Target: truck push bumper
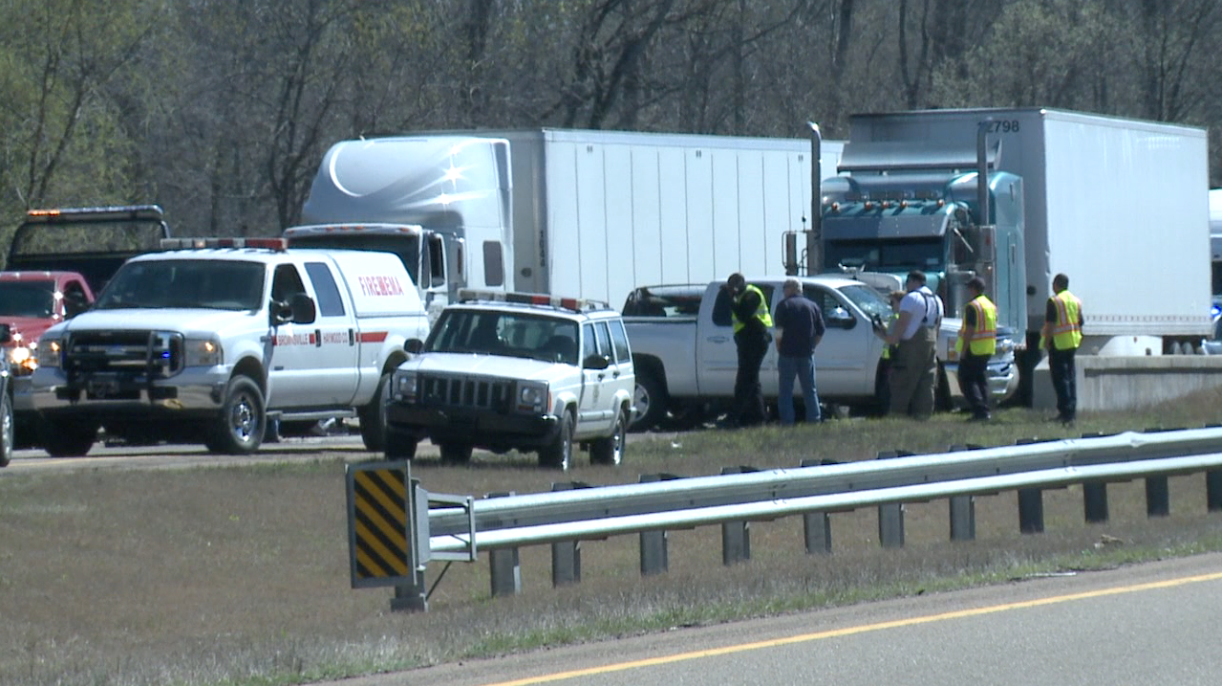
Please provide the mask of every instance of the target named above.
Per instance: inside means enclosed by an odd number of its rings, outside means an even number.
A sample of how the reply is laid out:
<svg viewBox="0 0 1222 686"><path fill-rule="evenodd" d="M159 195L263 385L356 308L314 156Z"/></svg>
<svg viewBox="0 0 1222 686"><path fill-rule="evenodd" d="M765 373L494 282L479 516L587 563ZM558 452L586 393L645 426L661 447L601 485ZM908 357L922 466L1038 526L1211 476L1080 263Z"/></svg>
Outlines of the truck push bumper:
<svg viewBox="0 0 1222 686"><path fill-rule="evenodd" d="M128 415L138 413L163 412L174 415L193 414L203 415L214 414L220 409L224 393L226 378L211 373L186 371L169 379L149 381L115 375L92 375L70 381L65 375L57 374L54 382L46 385L30 385L28 401L23 399L21 403L47 415L76 414L87 414L100 417L111 415Z"/></svg>
<svg viewBox="0 0 1222 686"><path fill-rule="evenodd" d="M550 415L526 415L512 416L484 410L457 408L433 408L391 403L386 408L387 425L394 431L421 439L430 438L434 443L447 442L463 443L493 449L537 448L551 444L556 438L559 426L557 417Z"/></svg>

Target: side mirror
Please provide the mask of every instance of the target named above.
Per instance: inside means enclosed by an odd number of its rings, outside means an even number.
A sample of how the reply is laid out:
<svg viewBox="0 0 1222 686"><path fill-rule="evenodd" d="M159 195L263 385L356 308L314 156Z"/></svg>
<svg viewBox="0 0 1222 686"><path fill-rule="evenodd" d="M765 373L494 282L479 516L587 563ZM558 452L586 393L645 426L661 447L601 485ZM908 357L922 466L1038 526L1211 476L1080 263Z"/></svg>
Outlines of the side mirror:
<svg viewBox="0 0 1222 686"><path fill-rule="evenodd" d="M411 338L406 341L404 345L405 351L411 354L418 354L422 352L424 348L424 342L417 338Z"/></svg>
<svg viewBox="0 0 1222 686"><path fill-rule="evenodd" d="M597 370L606 370L610 365L610 358L606 356L595 353L588 356L584 359L582 365L584 369Z"/></svg>
<svg viewBox="0 0 1222 686"><path fill-rule="evenodd" d="M836 307L829 311L825 319L826 324L830 327L848 330L854 328L857 322L856 318L849 312L841 307Z"/></svg>
<svg viewBox="0 0 1222 686"><path fill-rule="evenodd" d="M307 295L299 293L291 296L289 302L275 301L270 302L270 315L273 325L280 325L288 323L305 324L313 323L316 318L316 311L314 301Z"/></svg>
<svg viewBox="0 0 1222 686"><path fill-rule="evenodd" d="M89 304L86 299L83 292L77 291L73 291L66 295L64 301L64 306L65 318L69 319L89 309Z"/></svg>

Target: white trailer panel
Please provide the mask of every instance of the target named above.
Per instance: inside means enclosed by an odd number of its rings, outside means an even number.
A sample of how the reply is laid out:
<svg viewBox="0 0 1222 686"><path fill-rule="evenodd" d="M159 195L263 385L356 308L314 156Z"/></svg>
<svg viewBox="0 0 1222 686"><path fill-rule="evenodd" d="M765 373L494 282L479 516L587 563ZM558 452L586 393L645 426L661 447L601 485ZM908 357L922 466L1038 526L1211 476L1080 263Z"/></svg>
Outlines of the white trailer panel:
<svg viewBox="0 0 1222 686"><path fill-rule="evenodd" d="M605 300L617 308L636 285L647 283L691 283L723 279L732 272L765 273L782 269L783 232L802 229L810 211L810 140L543 129L478 133L510 140L513 175L515 290L545 292ZM834 170L844 144L827 140L822 147L822 168Z"/></svg>

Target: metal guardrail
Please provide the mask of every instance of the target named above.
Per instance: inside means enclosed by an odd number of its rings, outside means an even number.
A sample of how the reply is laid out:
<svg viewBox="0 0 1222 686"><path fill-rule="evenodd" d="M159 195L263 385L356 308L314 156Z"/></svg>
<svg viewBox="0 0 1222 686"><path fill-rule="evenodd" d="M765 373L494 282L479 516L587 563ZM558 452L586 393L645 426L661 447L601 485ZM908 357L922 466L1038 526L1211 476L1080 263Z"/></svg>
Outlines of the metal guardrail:
<svg viewBox="0 0 1222 686"><path fill-rule="evenodd" d="M1168 513L1166 476L1207 471L1208 508L1222 510L1222 427L1079 438L987 448L959 446L946 453L689 478L661 478L645 483L559 490L553 492L478 499L429 493L413 480L413 492L418 516L408 523L422 565L414 585L396 588L400 608L426 609L427 599L423 583L423 564L432 559L475 561L481 551L491 553L493 595L515 594L521 579L516 566L517 547L552 543L554 584L571 583L581 574L576 541L628 534L641 534L642 573L665 571L665 531L720 523L723 527L723 557L728 563L749 557L745 523L796 515L806 516L808 552L831 551L828 514L878 505L880 536L883 546L903 545L902 504L951 498L952 538L973 538L975 529L972 496L1019 490L1020 524L1024 532L1043 531L1041 490L1083 483L1089 521L1106 520L1106 482L1147 478L1147 509L1151 516ZM455 507L461 498L471 507Z"/></svg>

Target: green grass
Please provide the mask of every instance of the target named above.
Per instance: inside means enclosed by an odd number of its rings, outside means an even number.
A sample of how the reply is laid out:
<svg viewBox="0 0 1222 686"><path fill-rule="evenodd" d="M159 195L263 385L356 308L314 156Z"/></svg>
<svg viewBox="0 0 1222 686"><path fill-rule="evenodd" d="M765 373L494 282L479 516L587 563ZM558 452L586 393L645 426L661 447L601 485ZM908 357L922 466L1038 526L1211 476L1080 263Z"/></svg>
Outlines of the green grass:
<svg viewBox="0 0 1222 686"><path fill-rule="evenodd" d="M277 685L294 684L651 632L995 583L1062 570L1089 570L1222 549L1222 515L1206 513L1203 475L1171 478L1171 517L1147 520L1142 481L1108 487L1109 523L1084 524L1081 487L1047 491L1044 498L1046 533L1020 535L1015 494L1005 493L976 500L977 540L949 542L945 501L906 505L904 549L881 550L874 509L832 514L833 554L809 556L803 552L801 517L751 524L751 561L723 567L717 526L670 532L668 573L641 579L635 535L582 543L582 582L574 587L552 589L548 546L521 549L522 594L511 598L490 598L487 555L476 564L455 564L446 572L423 615L389 612L390 590L349 588L344 461L379 456L343 451L300 463L183 470L81 470L50 475L7 469L0 476L0 681L14 686ZM1047 423L1040 413L1017 409L1000 410L994 423L980 427L948 414L920 424L899 419L834 421L821 426L634 436L621 468L590 467L582 454L568 475L538 470L534 456L477 454L470 467L452 468L425 457L414 462L412 474L434 493L546 492L557 478L598 485L636 482L642 474L708 475L733 466L792 467L806 460L868 461L887 449L937 453L954 444L1009 445L1021 439L1051 439L1135 429L1190 427L1216 422L1222 394L1210 391L1175 405L1134 412L1083 416L1073 429ZM430 585L443 570L436 562L427 570Z"/></svg>

